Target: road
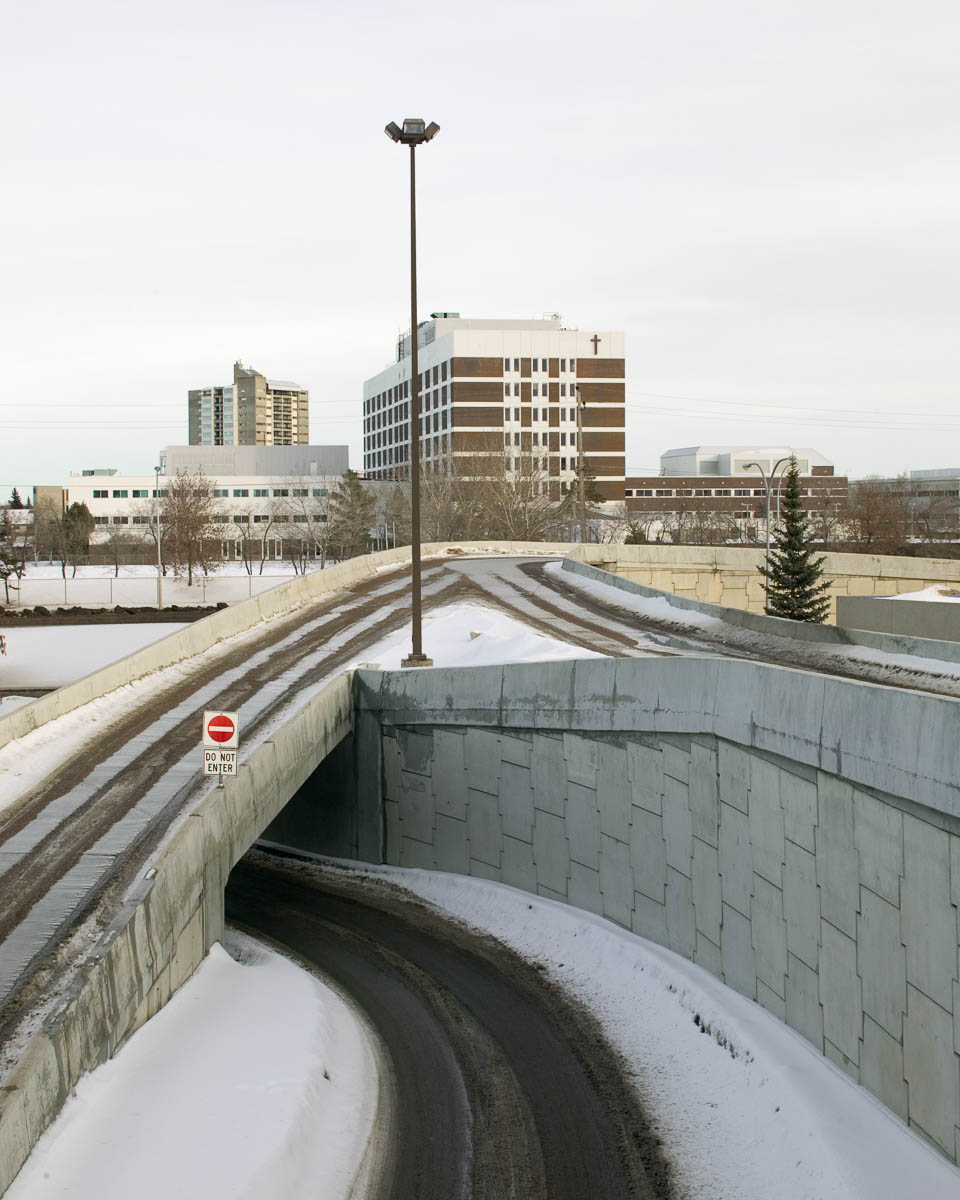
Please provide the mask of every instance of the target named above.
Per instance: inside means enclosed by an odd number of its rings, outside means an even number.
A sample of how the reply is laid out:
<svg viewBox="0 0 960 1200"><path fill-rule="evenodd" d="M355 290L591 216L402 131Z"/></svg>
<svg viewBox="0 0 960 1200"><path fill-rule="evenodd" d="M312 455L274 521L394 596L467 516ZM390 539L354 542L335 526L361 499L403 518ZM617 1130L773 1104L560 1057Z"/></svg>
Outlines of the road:
<svg viewBox="0 0 960 1200"><path fill-rule="evenodd" d="M409 579L403 568L310 603L154 677L127 709L110 703L79 751L43 762L38 782L0 812L0 1041L21 1013L47 994L77 953L69 938L85 917L102 929L117 898L172 821L211 786L199 773L201 713L206 707L240 711L243 734L241 757L262 741L328 679L380 639L410 622ZM837 660L808 642L780 645L742 630L685 631L675 623L657 622L606 605L544 571L544 561L487 557L426 562L424 572L424 612L465 599L496 608L553 637L612 656L723 654L852 675L885 683L910 683L953 695L960 685L956 676L940 682L901 678L868 662Z"/></svg>
<svg viewBox="0 0 960 1200"><path fill-rule="evenodd" d="M635 1096L595 1021L543 979L535 967L493 940L469 933L386 885L345 881L312 870L295 874L258 856L235 867L227 892L227 919L254 934L265 935L336 981L364 1009L379 1034L393 1068L395 1095L393 1127L377 1200L613 1200L669 1196L669 1173Z"/></svg>

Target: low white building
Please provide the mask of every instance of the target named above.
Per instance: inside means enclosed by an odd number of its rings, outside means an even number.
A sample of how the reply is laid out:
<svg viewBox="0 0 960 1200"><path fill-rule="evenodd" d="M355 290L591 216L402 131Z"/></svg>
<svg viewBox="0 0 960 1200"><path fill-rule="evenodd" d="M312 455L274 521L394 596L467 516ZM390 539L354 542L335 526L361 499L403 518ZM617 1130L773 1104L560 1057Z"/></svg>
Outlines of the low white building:
<svg viewBox="0 0 960 1200"><path fill-rule="evenodd" d="M704 475L730 477L747 474L746 463L758 463L768 475L777 461L796 455L800 475L833 474L833 463L815 449L806 447L721 445L702 445L667 450L660 457L661 476L700 476Z"/></svg>

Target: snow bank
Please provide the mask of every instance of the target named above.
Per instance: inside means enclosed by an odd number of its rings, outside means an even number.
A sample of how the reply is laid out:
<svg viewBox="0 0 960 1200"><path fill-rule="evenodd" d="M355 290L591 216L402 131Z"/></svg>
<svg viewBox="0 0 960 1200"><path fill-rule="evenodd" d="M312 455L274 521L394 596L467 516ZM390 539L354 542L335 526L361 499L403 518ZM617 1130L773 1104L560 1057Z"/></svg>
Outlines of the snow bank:
<svg viewBox="0 0 960 1200"><path fill-rule="evenodd" d="M169 1200L174 1196L222 1199L315 1196L330 1200L350 1196L358 1164L373 1130L378 1094L377 1054L370 1031L336 993L293 963L248 938L233 933L229 942L240 963L217 944L193 977L158 1015L140 1029L112 1060L82 1080L53 1126L44 1134L7 1194L5 1200L30 1200L54 1196L61 1200Z"/></svg>

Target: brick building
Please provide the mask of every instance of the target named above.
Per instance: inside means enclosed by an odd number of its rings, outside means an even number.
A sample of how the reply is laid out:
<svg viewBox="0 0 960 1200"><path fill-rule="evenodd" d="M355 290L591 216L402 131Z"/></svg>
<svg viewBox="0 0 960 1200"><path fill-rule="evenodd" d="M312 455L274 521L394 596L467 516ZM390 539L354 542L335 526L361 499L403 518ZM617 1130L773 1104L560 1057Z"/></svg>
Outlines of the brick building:
<svg viewBox="0 0 960 1200"><path fill-rule="evenodd" d="M661 473L653 476L632 476L625 478L625 503L628 520L644 529L649 540L754 540L765 536L765 490L760 470L747 464L759 463L768 477L776 462L793 454L797 456L805 507L812 520L815 535L826 533L829 541L847 497L847 478L835 475L833 464L812 448L741 446L697 446L666 451L661 457ZM771 491L771 517L776 523L779 493L785 464L780 464Z"/></svg>
<svg viewBox="0 0 960 1200"><path fill-rule="evenodd" d="M603 500L623 500L625 463L625 369L622 333L564 328L559 318L531 321L461 319L458 314L438 313L418 326L418 364L421 375L421 457L426 470L455 470L465 478L482 478L505 467L509 474L539 471L543 489L558 498L572 488L581 466ZM410 334L399 338L395 362L363 383L364 475L373 479L402 478L410 467Z"/></svg>

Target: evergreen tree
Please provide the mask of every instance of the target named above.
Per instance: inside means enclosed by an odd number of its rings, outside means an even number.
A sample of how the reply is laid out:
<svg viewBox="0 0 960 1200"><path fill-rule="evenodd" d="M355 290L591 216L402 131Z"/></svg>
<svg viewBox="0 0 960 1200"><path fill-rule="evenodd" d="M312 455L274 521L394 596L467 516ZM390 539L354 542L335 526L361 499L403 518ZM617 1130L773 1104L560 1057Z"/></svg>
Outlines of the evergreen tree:
<svg viewBox="0 0 960 1200"><path fill-rule="evenodd" d="M16 487L14 487L11 493L10 499L7 506L12 509L24 509L24 504Z"/></svg>
<svg viewBox="0 0 960 1200"><path fill-rule="evenodd" d="M376 519L376 504L374 496L355 471L349 469L342 477L331 497L330 526L330 543L342 560L369 552L371 535Z"/></svg>
<svg viewBox="0 0 960 1200"><path fill-rule="evenodd" d="M784 485L780 498L782 525L776 534L770 557L769 577L764 566L759 569L765 578L767 597L767 612L772 615L797 620L819 623L824 621L829 610L829 601L826 595L830 585L822 580L824 556L815 557L810 547L808 519L803 509L798 464L794 456L783 479Z"/></svg>

